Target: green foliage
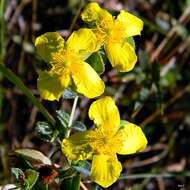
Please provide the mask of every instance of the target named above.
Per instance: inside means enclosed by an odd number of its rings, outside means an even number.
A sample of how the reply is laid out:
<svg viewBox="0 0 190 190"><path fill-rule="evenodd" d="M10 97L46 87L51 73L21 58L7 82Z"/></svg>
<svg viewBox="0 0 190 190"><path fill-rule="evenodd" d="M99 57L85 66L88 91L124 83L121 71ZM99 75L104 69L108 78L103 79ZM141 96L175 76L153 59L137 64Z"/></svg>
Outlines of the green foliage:
<svg viewBox="0 0 190 190"><path fill-rule="evenodd" d="M2 64L0 64L0 73L1 71L3 75L19 88L29 99L39 110L49 122L53 125L55 124L55 120L54 119L51 115L46 109L36 98L32 93L24 84L19 77L16 76L11 70L7 68Z"/></svg>
<svg viewBox="0 0 190 190"><path fill-rule="evenodd" d="M77 171L83 174L83 176L85 176L89 177L90 175L90 171L91 165L88 161L84 160L83 160L76 162L72 162L72 167L76 169L76 171Z"/></svg>
<svg viewBox="0 0 190 190"><path fill-rule="evenodd" d="M41 121L37 123L36 130L40 138L45 141L49 142L53 142L56 138L58 134L58 131L54 131L52 126L49 123L45 122L41 122Z"/></svg>
<svg viewBox="0 0 190 190"><path fill-rule="evenodd" d="M25 178L25 174L24 173L21 169L17 168L11 168L11 173L13 174L17 181L19 181Z"/></svg>
<svg viewBox="0 0 190 190"><path fill-rule="evenodd" d="M133 48L137 47L135 46L135 42L133 37L129 37L125 39L127 40L126 41L131 45L132 45Z"/></svg>
<svg viewBox="0 0 190 190"><path fill-rule="evenodd" d="M78 173L78 171L73 167L69 167L69 168L65 170L61 169L59 172L59 179L60 181L65 180L69 178L71 178L75 177Z"/></svg>
<svg viewBox="0 0 190 190"><path fill-rule="evenodd" d="M33 164L40 164L51 165L51 160L42 153L39 151L33 149L29 149L25 148L26 149L19 149L15 150L15 154L19 157L20 157L28 161Z"/></svg>
<svg viewBox="0 0 190 190"><path fill-rule="evenodd" d="M78 174L72 178L69 178L62 181L61 186L62 189L75 190L79 190L80 188L80 186L81 174Z"/></svg>
<svg viewBox="0 0 190 190"><path fill-rule="evenodd" d="M77 131L82 132L87 130L87 129L84 123L80 122L81 121L77 121L72 124L72 128L76 130Z"/></svg>
<svg viewBox="0 0 190 190"><path fill-rule="evenodd" d="M27 169L24 173L21 169L17 168L12 168L11 171L12 173L15 177L18 182L20 182L20 185L22 189L26 190L30 190L35 184L36 183L39 176L39 173L36 171L31 169Z"/></svg>
<svg viewBox="0 0 190 190"><path fill-rule="evenodd" d="M29 169L25 171L25 174L24 185L23 185L25 190L30 190L35 184L39 176L39 173L37 171L30 169Z"/></svg>
<svg viewBox="0 0 190 190"><path fill-rule="evenodd" d="M62 110L57 110L56 112L57 120L58 118L56 125L56 127L59 132L59 137L64 138L69 126L68 127L69 122L69 118L70 118L69 114Z"/></svg>
<svg viewBox="0 0 190 190"><path fill-rule="evenodd" d="M100 52L96 52L94 53L85 61L89 63L98 74L102 74L105 70L105 66L102 56Z"/></svg>
<svg viewBox="0 0 190 190"><path fill-rule="evenodd" d="M124 125L127 125L125 124L130 123L125 120L120 120L120 127L124 127Z"/></svg>

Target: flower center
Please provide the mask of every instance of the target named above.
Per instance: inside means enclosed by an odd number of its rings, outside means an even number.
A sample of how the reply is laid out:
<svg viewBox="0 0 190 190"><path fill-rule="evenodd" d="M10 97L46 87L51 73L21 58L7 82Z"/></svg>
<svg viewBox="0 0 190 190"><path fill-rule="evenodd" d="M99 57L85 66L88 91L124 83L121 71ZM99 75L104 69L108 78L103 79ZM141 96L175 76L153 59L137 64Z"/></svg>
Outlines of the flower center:
<svg viewBox="0 0 190 190"><path fill-rule="evenodd" d="M72 62L76 61L78 58L77 54L72 50L71 50L66 49L62 50L58 52L52 54L53 58L52 70L54 73L61 74L65 72L65 69L69 69Z"/></svg>
<svg viewBox="0 0 190 190"><path fill-rule="evenodd" d="M107 134L109 133L105 133L99 128L94 130L92 136L90 138L91 140L90 145L96 153L107 154L105 155L116 153L116 150L118 150L118 146L120 146L120 142L119 139L114 138L115 135L113 133Z"/></svg>

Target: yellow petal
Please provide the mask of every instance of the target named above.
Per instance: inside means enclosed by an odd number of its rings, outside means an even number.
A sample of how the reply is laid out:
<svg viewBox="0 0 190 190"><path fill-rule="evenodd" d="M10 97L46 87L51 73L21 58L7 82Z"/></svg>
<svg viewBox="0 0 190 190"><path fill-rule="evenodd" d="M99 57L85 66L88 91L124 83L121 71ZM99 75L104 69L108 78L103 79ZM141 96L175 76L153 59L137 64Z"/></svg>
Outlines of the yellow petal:
<svg viewBox="0 0 190 190"><path fill-rule="evenodd" d="M89 29L82 28L84 29L80 29L77 31L73 32L67 41L66 44L67 49L70 49L71 51L75 50L74 51L79 54L82 60L83 60L87 59L89 55L95 51L96 51L97 46L97 42L95 34Z"/></svg>
<svg viewBox="0 0 190 190"><path fill-rule="evenodd" d="M101 127L103 132L109 135L110 133L114 133L119 129L120 121L120 117L118 109L114 101L111 97L105 97L103 98L98 100L92 103L89 110L89 116L91 120L94 120L94 123L98 126L96 127Z"/></svg>
<svg viewBox="0 0 190 190"><path fill-rule="evenodd" d="M77 133L73 135L69 138L63 139L61 146L62 151L69 159L74 160L82 160L87 159L91 157L93 152L91 146L89 144L90 139L89 134L90 136L91 131L85 131L87 132L83 132Z"/></svg>
<svg viewBox="0 0 190 190"><path fill-rule="evenodd" d="M135 51L135 50L130 44L126 42L120 43L111 43L107 42L105 45L105 49L107 56L113 67L117 69L118 71L122 72L126 72L130 71L134 68L135 64L137 61L137 57Z"/></svg>
<svg viewBox="0 0 190 190"><path fill-rule="evenodd" d="M124 26L125 26L125 29L126 37L132 37L130 36L140 35L143 28L143 21L134 15L122 10L118 16L117 17L116 22L118 22Z"/></svg>
<svg viewBox="0 0 190 190"><path fill-rule="evenodd" d="M117 153L122 154L132 154L145 149L147 144L147 140L143 132L140 127L137 126L131 123L126 123L128 124L124 124L119 130L115 138L119 139L121 141L121 145L118 150Z"/></svg>
<svg viewBox="0 0 190 190"><path fill-rule="evenodd" d="M99 3L91 2L93 3L89 3L86 7L82 13L82 17L83 21L88 22L96 22L97 27L100 27L104 29L107 29L111 27L113 23L113 18L111 14L105 9L99 8L101 7L97 4Z"/></svg>
<svg viewBox="0 0 190 190"><path fill-rule="evenodd" d="M52 72L42 71L39 75L38 81L37 82L37 86L41 96L44 99L52 101L55 100L59 100L60 97L64 89L68 86L70 79L69 75L60 76L55 74L50 73Z"/></svg>
<svg viewBox="0 0 190 190"><path fill-rule="evenodd" d="M53 59L51 54L57 52L64 48L64 40L58 33L54 32L49 32L42 35L37 38L36 38L35 42L35 46L37 50L37 52L46 62L50 63L54 60Z"/></svg>
<svg viewBox="0 0 190 190"><path fill-rule="evenodd" d="M96 21L99 17L99 12L101 9L99 5L97 4L99 3L91 2L93 3L89 3L85 8L81 15L82 16L82 20L85 22L92 22Z"/></svg>
<svg viewBox="0 0 190 190"><path fill-rule="evenodd" d="M99 184L100 185L105 188L111 185L118 179L120 174L122 170L122 167L120 163L117 159L116 155L111 156L105 155L94 155L93 158L91 172L90 176L92 180Z"/></svg>
<svg viewBox="0 0 190 190"><path fill-rule="evenodd" d="M77 88L77 92L78 92L89 98L93 98L101 95L104 91L105 86L104 83L95 71L88 63L84 62L76 62L71 65L72 70L71 71L73 80Z"/></svg>

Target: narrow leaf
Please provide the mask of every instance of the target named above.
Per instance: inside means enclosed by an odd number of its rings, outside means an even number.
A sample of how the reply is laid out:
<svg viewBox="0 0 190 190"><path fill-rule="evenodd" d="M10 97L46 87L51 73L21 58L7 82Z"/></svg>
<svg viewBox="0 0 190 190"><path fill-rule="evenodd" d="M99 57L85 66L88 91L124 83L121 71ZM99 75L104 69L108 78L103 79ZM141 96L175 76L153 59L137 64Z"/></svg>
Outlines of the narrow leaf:
<svg viewBox="0 0 190 190"><path fill-rule="evenodd" d="M39 110L49 122L53 125L55 124L55 120L54 119L44 106L41 104L31 92L24 84L11 70L7 68L2 64L0 64L0 70L4 76L19 88L29 99Z"/></svg>
<svg viewBox="0 0 190 190"><path fill-rule="evenodd" d="M27 149L19 149L15 150L16 155L19 156L28 161L35 164L36 163L42 164L51 165L51 160L42 153L39 151L33 149L29 149L25 148Z"/></svg>

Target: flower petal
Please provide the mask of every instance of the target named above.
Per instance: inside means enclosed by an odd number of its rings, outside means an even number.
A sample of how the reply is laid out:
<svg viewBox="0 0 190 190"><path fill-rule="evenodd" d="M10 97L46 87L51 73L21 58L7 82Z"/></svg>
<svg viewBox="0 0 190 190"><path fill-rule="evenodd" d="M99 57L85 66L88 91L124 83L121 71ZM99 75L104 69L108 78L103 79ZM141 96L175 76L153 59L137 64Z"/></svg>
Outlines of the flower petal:
<svg viewBox="0 0 190 190"><path fill-rule="evenodd" d="M97 46L97 42L95 34L89 29L88 29L82 28L84 29L80 29L77 31L73 32L67 41L66 44L67 49L75 50L79 54L82 59L83 60L87 59L89 55L95 51L96 51Z"/></svg>
<svg viewBox="0 0 190 190"><path fill-rule="evenodd" d="M93 98L101 95L104 91L105 86L104 83L95 71L88 63L84 62L80 61L82 62L74 63L71 65L72 71L71 69L72 74L72 77L77 88L77 92L78 92L89 98Z"/></svg>
<svg viewBox="0 0 190 190"><path fill-rule="evenodd" d="M98 3L92 2L93 3L89 3L85 8L81 15L82 16L82 20L85 22L92 22L96 21L99 17L99 13L101 10L100 5L99 7Z"/></svg>
<svg viewBox="0 0 190 190"><path fill-rule="evenodd" d="M90 139L90 135L91 131L85 131L87 132L83 132L77 133L73 135L69 138L63 139L61 146L62 150L62 151L69 159L74 160L82 160L87 159L91 157L93 152L91 146L89 144Z"/></svg>
<svg viewBox="0 0 190 190"><path fill-rule="evenodd" d="M95 22L98 27L105 29L107 29L111 27L113 23L113 17L106 9L102 9L98 4L99 3L91 2L93 3L89 3L86 7L82 13L82 18L84 22Z"/></svg>
<svg viewBox="0 0 190 190"><path fill-rule="evenodd" d="M118 71L122 72L126 72L130 71L134 68L135 64L137 61L137 57L135 51L135 50L130 44L126 42L120 43L109 43L109 42L105 44L105 49L107 56L113 67L117 69Z"/></svg>
<svg viewBox="0 0 190 190"><path fill-rule="evenodd" d="M142 34L141 33L142 28L143 30L143 21L134 15L129 13L130 12L127 12L123 10L122 10L118 16L117 17L116 22L118 22L122 24L124 26L126 26L125 33L126 33L126 37L130 37L133 36Z"/></svg>
<svg viewBox="0 0 190 190"><path fill-rule="evenodd" d="M121 164L117 159L116 155L112 156L106 155L94 155L93 158L91 172L90 177L91 175L91 179L100 185L105 188L111 185L118 179L120 174L122 170L122 168Z"/></svg>
<svg viewBox="0 0 190 190"><path fill-rule="evenodd" d="M42 71L39 75L39 77L37 83L37 87L39 91L42 98L48 100L52 101L55 100L59 100L60 97L64 89L68 86L70 79L69 75L60 76L47 71Z"/></svg>
<svg viewBox="0 0 190 190"><path fill-rule="evenodd" d="M144 150L147 144L147 140L143 132L140 127L137 126L131 123L126 123L128 124L124 124L119 130L115 138L116 138L120 140L122 145L119 148L117 152L119 154L132 154L137 152L140 151Z"/></svg>
<svg viewBox="0 0 190 190"><path fill-rule="evenodd" d="M92 103L89 110L89 116L91 120L94 120L94 123L98 126L96 127L101 127L103 132L107 134L111 133L115 133L119 128L120 121L120 117L118 109L115 103L111 97L105 97L103 98L98 100Z"/></svg>
<svg viewBox="0 0 190 190"><path fill-rule="evenodd" d="M48 32L42 35L37 38L36 38L35 42L35 46L37 50L37 52L46 62L50 63L54 60L53 59L51 54L59 51L64 48L64 40L58 33L54 32Z"/></svg>

